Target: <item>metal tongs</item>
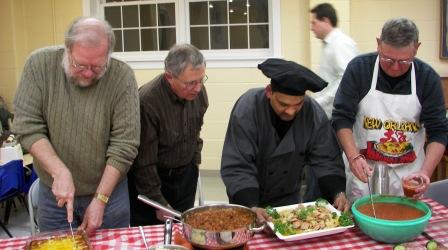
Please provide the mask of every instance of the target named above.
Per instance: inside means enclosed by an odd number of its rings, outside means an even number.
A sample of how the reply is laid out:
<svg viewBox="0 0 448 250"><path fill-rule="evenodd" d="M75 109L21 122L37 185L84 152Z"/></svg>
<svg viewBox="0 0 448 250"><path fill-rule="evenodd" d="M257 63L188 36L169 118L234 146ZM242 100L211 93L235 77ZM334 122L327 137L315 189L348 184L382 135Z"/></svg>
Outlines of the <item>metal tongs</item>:
<svg viewBox="0 0 448 250"><path fill-rule="evenodd" d="M371 204L373 212L374 218L377 218L376 215L375 209L372 196L371 188L370 184L369 177L366 170L364 168L364 171L367 177L367 183L369 191Z"/></svg>

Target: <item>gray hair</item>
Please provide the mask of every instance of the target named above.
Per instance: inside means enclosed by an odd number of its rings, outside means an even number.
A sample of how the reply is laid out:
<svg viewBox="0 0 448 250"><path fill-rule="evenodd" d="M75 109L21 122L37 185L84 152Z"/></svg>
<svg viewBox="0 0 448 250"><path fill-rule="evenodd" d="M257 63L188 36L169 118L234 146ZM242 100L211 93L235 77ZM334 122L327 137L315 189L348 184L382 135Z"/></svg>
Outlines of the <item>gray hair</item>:
<svg viewBox="0 0 448 250"><path fill-rule="evenodd" d="M194 46L190 44L177 44L172 47L169 52L165 60L165 71L169 72L176 76L180 75L186 68L190 63L194 70L195 69L206 65L205 59L201 52Z"/></svg>
<svg viewBox="0 0 448 250"><path fill-rule="evenodd" d="M412 43L418 43L419 39L419 32L417 27L413 21L403 17L399 17L401 18L396 18L388 20L383 26L381 35L380 40L385 43L394 47L401 48L409 45Z"/></svg>
<svg viewBox="0 0 448 250"><path fill-rule="evenodd" d="M74 44L80 42L90 47L95 47L99 45L102 39L106 38L108 42L108 53L109 57L112 53L115 45L115 36L113 31L111 27L107 21L102 20L92 17L82 17L73 21L67 30L65 34L65 46L67 50L70 50Z"/></svg>

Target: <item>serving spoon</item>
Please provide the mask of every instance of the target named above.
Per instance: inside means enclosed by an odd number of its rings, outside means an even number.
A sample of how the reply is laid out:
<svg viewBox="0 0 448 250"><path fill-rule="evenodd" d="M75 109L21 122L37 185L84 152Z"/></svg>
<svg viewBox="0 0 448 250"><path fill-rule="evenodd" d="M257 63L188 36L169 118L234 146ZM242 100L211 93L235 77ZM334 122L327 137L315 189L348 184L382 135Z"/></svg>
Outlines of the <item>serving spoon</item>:
<svg viewBox="0 0 448 250"><path fill-rule="evenodd" d="M376 216L375 207L374 207L372 195L371 188L370 184L369 177L366 170L364 170L365 173L367 177L367 183L369 191L371 205L372 207L374 218L378 218Z"/></svg>

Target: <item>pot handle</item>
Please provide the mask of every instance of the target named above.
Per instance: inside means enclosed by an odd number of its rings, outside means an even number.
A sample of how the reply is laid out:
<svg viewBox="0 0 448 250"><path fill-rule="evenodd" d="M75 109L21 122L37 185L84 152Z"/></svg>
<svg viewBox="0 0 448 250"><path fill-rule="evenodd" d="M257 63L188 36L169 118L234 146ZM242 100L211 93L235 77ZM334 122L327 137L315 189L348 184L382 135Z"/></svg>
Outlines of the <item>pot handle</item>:
<svg viewBox="0 0 448 250"><path fill-rule="evenodd" d="M180 212L176 210L165 206L151 199L150 199L144 195L139 194L137 198L143 202L154 207L154 208L162 210L176 217L181 218L182 216L181 212Z"/></svg>
<svg viewBox="0 0 448 250"><path fill-rule="evenodd" d="M255 233L259 233L263 231L267 226L267 225L268 224L264 223L260 226L255 228L251 228L250 231Z"/></svg>
<svg viewBox="0 0 448 250"><path fill-rule="evenodd" d="M172 221L171 219L167 219L165 223L164 234L164 244L166 245L170 245L172 240Z"/></svg>
<svg viewBox="0 0 448 250"><path fill-rule="evenodd" d="M169 219L176 222L181 223L182 223L182 220L180 220L175 217L168 216L164 216L164 218Z"/></svg>

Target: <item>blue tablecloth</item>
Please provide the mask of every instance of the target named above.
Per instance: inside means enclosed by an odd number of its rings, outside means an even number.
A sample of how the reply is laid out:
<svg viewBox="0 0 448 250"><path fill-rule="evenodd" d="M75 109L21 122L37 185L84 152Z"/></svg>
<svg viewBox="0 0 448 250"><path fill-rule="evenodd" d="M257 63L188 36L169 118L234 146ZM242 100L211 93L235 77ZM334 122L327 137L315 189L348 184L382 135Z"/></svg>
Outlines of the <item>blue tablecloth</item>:
<svg viewBox="0 0 448 250"><path fill-rule="evenodd" d="M18 193L27 193L31 184L37 177L33 169L31 168L31 172L27 171L27 172L24 171L23 162L22 160L14 160L0 166L0 201L15 195Z"/></svg>

